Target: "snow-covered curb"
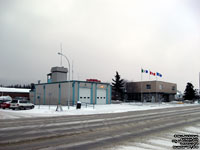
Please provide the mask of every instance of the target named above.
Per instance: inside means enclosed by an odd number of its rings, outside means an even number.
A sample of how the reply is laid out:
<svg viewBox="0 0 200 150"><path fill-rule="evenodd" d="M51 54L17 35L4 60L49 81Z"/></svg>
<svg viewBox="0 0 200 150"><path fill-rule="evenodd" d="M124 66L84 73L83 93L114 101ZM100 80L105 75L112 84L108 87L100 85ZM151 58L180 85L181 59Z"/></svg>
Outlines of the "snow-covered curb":
<svg viewBox="0 0 200 150"><path fill-rule="evenodd" d="M40 105L36 105L34 109L28 110L4 110L0 109L0 119L18 118L31 117L36 117L53 116L72 115L84 115L95 114L114 113L122 112L135 111L148 110L153 109L157 109L174 107L191 106L196 105L200 105L198 104L181 104L163 103L162 104L156 103L123 103L119 104L115 104L99 105L95 105L94 109L92 105L86 108L85 106L82 106L81 109L76 109L75 105L74 107L70 106L69 110L67 106L62 106L63 111L56 111L56 106Z"/></svg>

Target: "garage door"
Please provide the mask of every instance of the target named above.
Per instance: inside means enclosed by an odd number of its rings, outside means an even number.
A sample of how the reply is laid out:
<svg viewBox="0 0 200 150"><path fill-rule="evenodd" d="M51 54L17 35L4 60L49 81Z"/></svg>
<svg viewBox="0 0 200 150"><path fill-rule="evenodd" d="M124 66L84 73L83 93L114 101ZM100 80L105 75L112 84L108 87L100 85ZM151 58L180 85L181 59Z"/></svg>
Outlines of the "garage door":
<svg viewBox="0 0 200 150"><path fill-rule="evenodd" d="M84 103L90 103L90 98L91 94L90 96L91 90L88 88L80 88L79 91L79 101L83 102Z"/></svg>
<svg viewBox="0 0 200 150"><path fill-rule="evenodd" d="M96 100L97 104L106 104L106 90L104 89L97 89L97 95Z"/></svg>

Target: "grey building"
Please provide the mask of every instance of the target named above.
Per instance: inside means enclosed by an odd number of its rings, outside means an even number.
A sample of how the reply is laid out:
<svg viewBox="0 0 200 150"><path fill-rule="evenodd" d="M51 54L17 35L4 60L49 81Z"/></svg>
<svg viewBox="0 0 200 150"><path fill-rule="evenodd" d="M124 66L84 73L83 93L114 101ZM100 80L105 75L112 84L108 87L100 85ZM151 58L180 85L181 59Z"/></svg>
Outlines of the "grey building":
<svg viewBox="0 0 200 150"><path fill-rule="evenodd" d="M78 102L76 101L81 101L82 103L95 104L110 104L111 102L111 90L112 92L111 86L109 83L105 83L92 81L80 81L74 80L70 81L66 81L66 69L62 67L55 67L51 69L51 73L46 76L48 76L47 80L48 82L47 83L43 83L35 84L35 88L30 92L30 99L32 103L36 104L49 105L49 104L54 105L68 105L68 101L70 105L74 105Z"/></svg>
<svg viewBox="0 0 200 150"><path fill-rule="evenodd" d="M161 81L143 81L141 82L130 82L126 83L126 87L127 99L130 100L142 101L151 102L158 102L162 101L167 102L174 100L177 92L177 85L174 83L165 82Z"/></svg>
<svg viewBox="0 0 200 150"><path fill-rule="evenodd" d="M52 67L51 69L51 73L47 74L47 81L48 83L53 82L66 81L67 79L67 77L68 69L63 67Z"/></svg>

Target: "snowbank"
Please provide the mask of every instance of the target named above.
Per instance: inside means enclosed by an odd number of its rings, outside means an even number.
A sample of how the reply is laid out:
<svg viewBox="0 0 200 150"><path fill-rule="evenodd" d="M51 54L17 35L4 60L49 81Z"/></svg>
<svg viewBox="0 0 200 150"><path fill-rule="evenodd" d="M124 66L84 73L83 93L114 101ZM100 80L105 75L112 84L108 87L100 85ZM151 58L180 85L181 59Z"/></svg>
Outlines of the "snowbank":
<svg viewBox="0 0 200 150"><path fill-rule="evenodd" d="M198 104L179 104L161 103L163 104L155 103L143 103L145 104L139 103L122 103L120 104L115 104L99 105L95 105L94 108L91 104L89 107L82 106L81 109L76 109L76 107L74 106L69 108L69 110L67 106L62 106L63 111L56 111L56 107L58 106L38 105L36 105L34 109L28 110L8 110L10 109L4 110L0 109L0 119L11 118L33 117L50 116L72 115L84 115L95 114L114 113L122 112L135 111L145 110L156 109L174 107L189 106L196 105L200 105Z"/></svg>

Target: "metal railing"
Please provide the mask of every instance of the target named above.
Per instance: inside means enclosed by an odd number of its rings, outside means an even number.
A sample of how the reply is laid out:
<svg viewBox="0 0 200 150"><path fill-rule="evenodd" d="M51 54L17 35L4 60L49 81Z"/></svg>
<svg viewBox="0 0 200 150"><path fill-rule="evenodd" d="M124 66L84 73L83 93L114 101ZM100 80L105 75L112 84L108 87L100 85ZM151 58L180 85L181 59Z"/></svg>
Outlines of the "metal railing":
<svg viewBox="0 0 200 150"><path fill-rule="evenodd" d="M85 103L87 102L81 102L81 105L87 107L85 108L92 107L93 107L93 110L95 108L95 104Z"/></svg>

